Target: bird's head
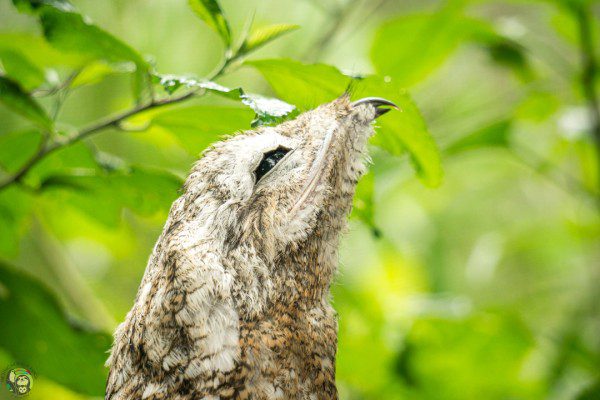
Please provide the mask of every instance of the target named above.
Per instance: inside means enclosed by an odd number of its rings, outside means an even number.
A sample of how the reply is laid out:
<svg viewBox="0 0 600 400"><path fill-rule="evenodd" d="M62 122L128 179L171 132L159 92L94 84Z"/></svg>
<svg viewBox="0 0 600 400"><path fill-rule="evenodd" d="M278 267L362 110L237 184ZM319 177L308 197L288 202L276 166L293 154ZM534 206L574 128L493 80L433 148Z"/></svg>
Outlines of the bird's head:
<svg viewBox="0 0 600 400"><path fill-rule="evenodd" d="M372 121L396 105L384 99L368 98L353 102L345 95L336 100L300 115L295 119L273 127L263 127L235 135L210 147L196 164L186 183L186 203L194 208L198 216L206 221L228 249L244 246L252 247L271 260L282 252L298 248L315 231L321 236L330 236L339 232L350 209L356 183L364 171L366 144L373 131Z"/></svg>

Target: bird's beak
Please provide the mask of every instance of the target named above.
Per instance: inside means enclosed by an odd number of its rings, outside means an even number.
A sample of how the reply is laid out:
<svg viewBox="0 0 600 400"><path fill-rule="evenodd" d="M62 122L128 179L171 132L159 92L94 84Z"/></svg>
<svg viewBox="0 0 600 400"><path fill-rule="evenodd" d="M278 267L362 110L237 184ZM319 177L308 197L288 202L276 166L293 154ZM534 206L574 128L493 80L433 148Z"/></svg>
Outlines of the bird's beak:
<svg viewBox="0 0 600 400"><path fill-rule="evenodd" d="M390 101L382 98L374 97L368 97L356 101L351 104L354 107L365 104L369 104L375 108L376 114L375 119L391 110L391 108L400 109L397 105ZM385 108L379 108L383 106Z"/></svg>

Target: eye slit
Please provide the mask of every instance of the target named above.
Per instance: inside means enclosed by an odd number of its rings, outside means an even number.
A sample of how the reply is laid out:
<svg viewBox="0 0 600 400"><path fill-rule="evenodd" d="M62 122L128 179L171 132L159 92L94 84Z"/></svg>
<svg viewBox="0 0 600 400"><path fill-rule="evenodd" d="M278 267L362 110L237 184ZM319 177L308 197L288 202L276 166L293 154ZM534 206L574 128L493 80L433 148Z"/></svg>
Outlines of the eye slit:
<svg viewBox="0 0 600 400"><path fill-rule="evenodd" d="M281 146L276 149L265 153L260 163L255 171L256 181L257 182L279 162L290 150Z"/></svg>

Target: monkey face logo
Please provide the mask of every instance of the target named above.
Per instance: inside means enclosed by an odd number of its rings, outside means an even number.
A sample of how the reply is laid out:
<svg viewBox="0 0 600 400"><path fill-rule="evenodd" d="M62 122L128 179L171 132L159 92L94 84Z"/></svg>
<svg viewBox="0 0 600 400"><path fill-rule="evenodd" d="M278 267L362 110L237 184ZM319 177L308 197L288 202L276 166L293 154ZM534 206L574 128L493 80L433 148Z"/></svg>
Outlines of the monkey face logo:
<svg viewBox="0 0 600 400"><path fill-rule="evenodd" d="M9 369L5 375L5 383L8 390L11 394L17 397L21 397L25 396L30 393L33 386L33 375L30 370L25 368L20 367L16 367Z"/></svg>

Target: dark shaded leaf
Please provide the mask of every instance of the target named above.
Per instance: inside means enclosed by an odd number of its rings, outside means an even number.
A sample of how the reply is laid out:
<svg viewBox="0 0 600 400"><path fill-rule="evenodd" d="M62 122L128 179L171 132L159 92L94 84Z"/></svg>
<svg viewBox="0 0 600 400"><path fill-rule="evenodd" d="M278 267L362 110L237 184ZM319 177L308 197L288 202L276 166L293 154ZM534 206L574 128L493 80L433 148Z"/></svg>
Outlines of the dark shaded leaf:
<svg viewBox="0 0 600 400"><path fill-rule="evenodd" d="M0 324L0 347L15 359L33 367L37 374L49 378L78 392L94 396L102 396L104 392L106 373L104 366L112 340L110 334L94 331L79 325L75 325L65 314L55 296L43 285L28 275L0 263L0 318L6 323Z"/></svg>
<svg viewBox="0 0 600 400"><path fill-rule="evenodd" d="M52 130L53 123L50 118L38 103L27 94L24 89L19 86L16 82L8 78L0 76L0 101L9 108L41 127L47 130Z"/></svg>
<svg viewBox="0 0 600 400"><path fill-rule="evenodd" d="M348 88L352 78L344 75L336 68L325 64L305 64L289 59L266 59L264 60L248 61L244 64L256 68L263 76L274 90L278 97L302 110L310 109L341 96Z"/></svg>
<svg viewBox="0 0 600 400"><path fill-rule="evenodd" d="M596 382L589 387L584 390L577 396L576 400L596 400L600 398L600 380L597 380Z"/></svg>
<svg viewBox="0 0 600 400"><path fill-rule="evenodd" d="M220 35L227 47L231 46L231 31L228 23L217 0L189 0L189 5L196 14L199 17L216 32Z"/></svg>

